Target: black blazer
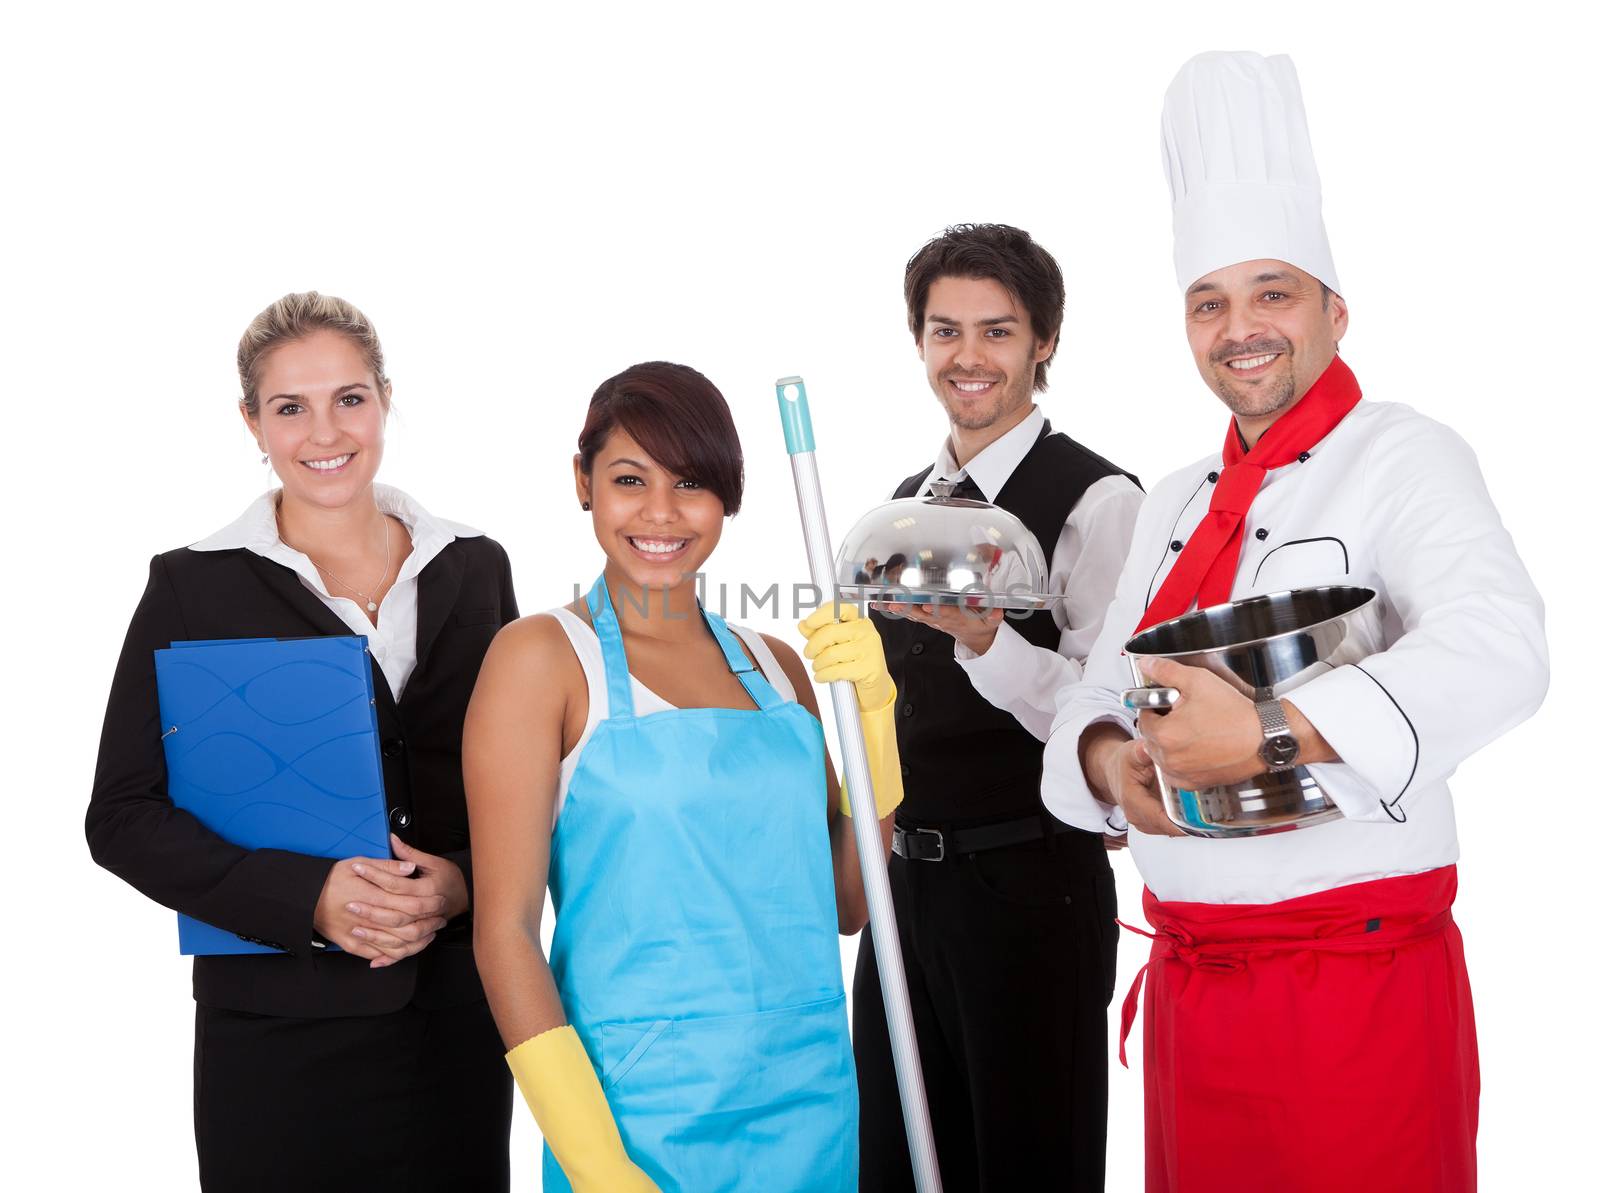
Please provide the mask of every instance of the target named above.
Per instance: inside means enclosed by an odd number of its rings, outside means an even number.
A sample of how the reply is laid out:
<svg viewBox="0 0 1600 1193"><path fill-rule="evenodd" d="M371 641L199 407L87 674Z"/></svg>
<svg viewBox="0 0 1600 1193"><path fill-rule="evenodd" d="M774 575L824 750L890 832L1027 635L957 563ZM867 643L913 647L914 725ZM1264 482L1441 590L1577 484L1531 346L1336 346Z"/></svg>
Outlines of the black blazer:
<svg viewBox="0 0 1600 1193"><path fill-rule="evenodd" d="M453 920L422 953L376 971L359 957L313 948L313 912L332 860L278 850L249 850L230 844L175 807L168 797L153 652L181 640L350 634L349 628L303 585L296 572L244 549L198 552L184 548L154 557L147 586L132 620L111 687L85 826L93 859L151 898L181 912L282 950L284 954L196 957L193 972L194 997L205 1005L263 1014L316 1017L381 1014L409 1004L446 1007L483 998L472 959L470 913ZM374 688L391 825L404 841L455 861L472 884L461 758L464 715L483 658L497 629L518 616L507 555L499 544L482 536L451 541L418 575L417 664L397 705L375 662Z"/></svg>

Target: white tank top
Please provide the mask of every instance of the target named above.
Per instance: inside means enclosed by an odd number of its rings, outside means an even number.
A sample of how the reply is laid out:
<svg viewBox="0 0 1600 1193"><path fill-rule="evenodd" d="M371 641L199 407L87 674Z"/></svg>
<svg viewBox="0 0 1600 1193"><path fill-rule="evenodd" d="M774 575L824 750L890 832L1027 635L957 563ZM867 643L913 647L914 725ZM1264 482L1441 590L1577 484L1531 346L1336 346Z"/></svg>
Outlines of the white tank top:
<svg viewBox="0 0 1600 1193"><path fill-rule="evenodd" d="M562 626L582 667L588 690L588 712L582 733L573 748L561 761L553 821L558 818L582 752L597 725L609 715L609 701L602 650L594 629L583 619L563 606L549 611ZM729 622L728 628L734 631L777 694L786 701L793 701L797 698L792 684L759 632ZM629 674L635 715L642 716L676 708Z"/></svg>

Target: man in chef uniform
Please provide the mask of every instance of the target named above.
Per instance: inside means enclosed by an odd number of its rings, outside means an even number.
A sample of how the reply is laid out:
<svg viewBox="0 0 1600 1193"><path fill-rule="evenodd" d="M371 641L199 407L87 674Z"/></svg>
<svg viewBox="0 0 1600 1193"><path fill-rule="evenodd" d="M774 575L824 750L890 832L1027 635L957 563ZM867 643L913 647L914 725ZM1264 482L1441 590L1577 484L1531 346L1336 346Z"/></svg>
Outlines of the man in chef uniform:
<svg viewBox="0 0 1600 1193"><path fill-rule="evenodd" d="M1293 62L1249 53L1205 53L1185 64L1168 90L1163 117L1166 169L1174 201L1175 257L1189 343L1202 379L1230 411L1221 450L1163 480L1143 504L1125 569L1081 683L1062 691L1045 756L1044 800L1059 819L1089 830L1126 822L1155 938L1143 984L1147 1191L1267 1190L1461 1193L1476 1187L1475 1139L1479 1083L1472 1006L1460 934L1451 919L1458 850L1448 776L1469 755L1530 715L1542 700L1549 674L1540 600L1491 501L1472 452L1454 432L1403 404L1367 400L1338 349L1349 315L1321 219L1320 189ZM1122 645L1138 630L1193 609L1272 591L1328 584L1373 588L1381 608L1385 648L1258 706L1212 673L1157 659L1145 668L1148 681L1182 693L1171 713L1132 716L1119 699L1131 678ZM1305 764L1344 816L1298 831L1233 840L1186 837L1163 814L1151 761L1181 789L1239 782L1269 769ZM1137 1009L1137 981L1122 1015L1124 1039Z"/></svg>

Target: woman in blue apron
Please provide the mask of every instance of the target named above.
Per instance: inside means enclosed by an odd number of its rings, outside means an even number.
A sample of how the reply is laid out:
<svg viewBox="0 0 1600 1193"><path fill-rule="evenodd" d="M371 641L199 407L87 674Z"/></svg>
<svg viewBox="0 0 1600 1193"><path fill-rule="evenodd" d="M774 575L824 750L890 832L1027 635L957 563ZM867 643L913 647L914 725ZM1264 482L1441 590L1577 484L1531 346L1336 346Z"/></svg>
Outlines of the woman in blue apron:
<svg viewBox="0 0 1600 1193"><path fill-rule="evenodd" d="M602 384L591 403L575 463L577 490L607 560L585 599L505 628L490 650L467 718L465 764L475 864L475 939L480 969L512 1068L546 1138L545 1190L837 1193L857 1188L857 1100L837 936L859 930L867 918L857 859L804 666L785 644L729 625L696 602L696 579L742 495L742 458L728 406L708 380L683 365L641 364ZM801 625L819 680L853 679L862 708L885 845L901 782L893 735L893 687L871 622L827 607ZM548 962L540 948L539 927L547 881L557 917Z"/></svg>

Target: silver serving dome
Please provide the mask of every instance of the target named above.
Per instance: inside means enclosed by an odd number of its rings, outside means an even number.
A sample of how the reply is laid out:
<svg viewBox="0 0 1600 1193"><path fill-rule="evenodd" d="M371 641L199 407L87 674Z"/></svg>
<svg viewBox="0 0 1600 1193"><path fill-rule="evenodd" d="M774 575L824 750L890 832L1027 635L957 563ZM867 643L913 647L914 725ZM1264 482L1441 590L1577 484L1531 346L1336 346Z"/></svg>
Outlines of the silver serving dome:
<svg viewBox="0 0 1600 1193"><path fill-rule="evenodd" d="M845 536L836 561L836 581L840 598L853 602L872 600L922 604L959 604L1021 610L1043 609L1062 597L1047 592L1047 562L1037 539L1017 517L989 503L948 496L954 485L936 481L933 496L893 500L866 513Z"/></svg>

